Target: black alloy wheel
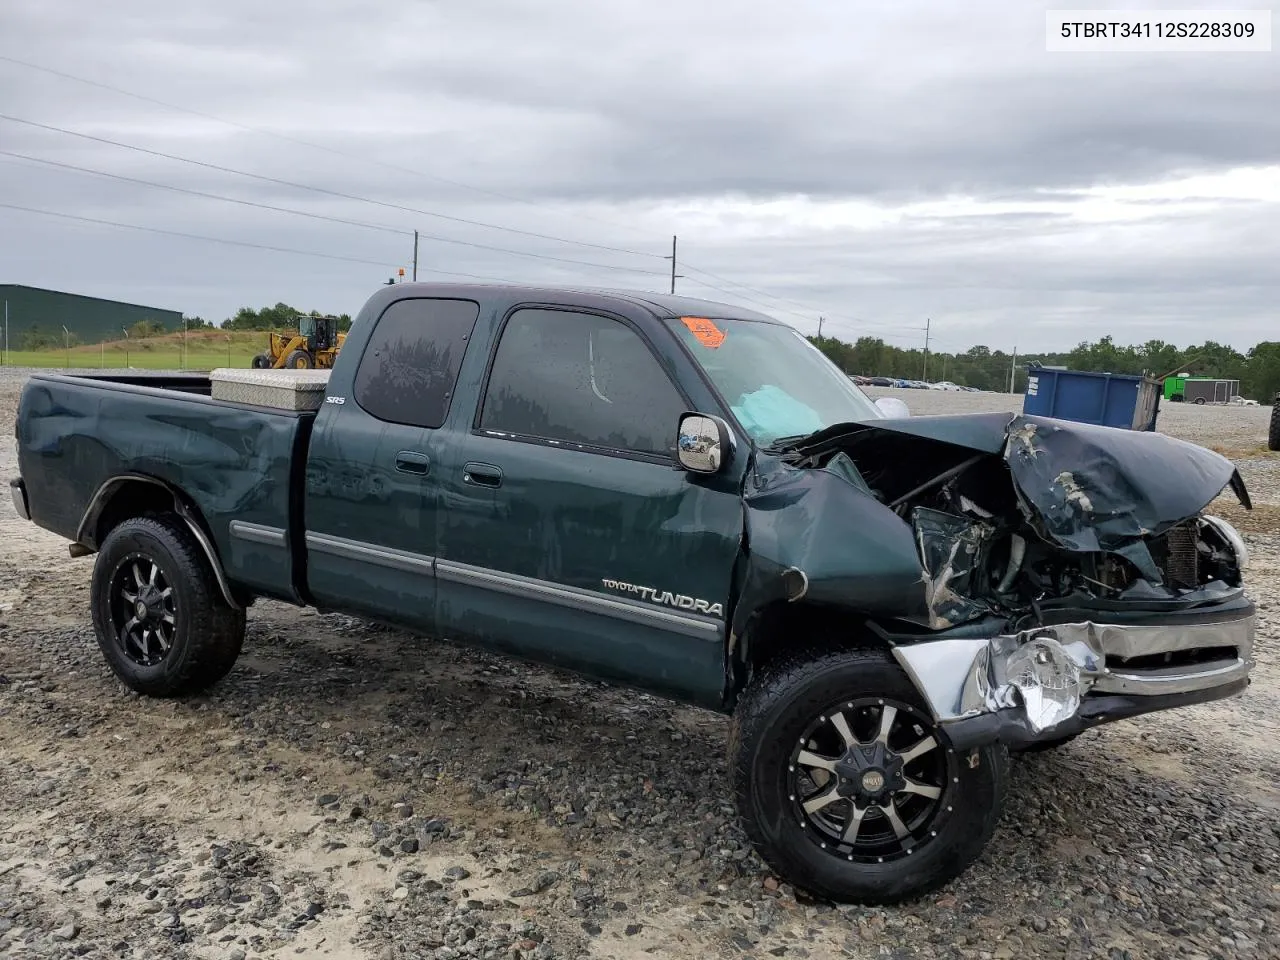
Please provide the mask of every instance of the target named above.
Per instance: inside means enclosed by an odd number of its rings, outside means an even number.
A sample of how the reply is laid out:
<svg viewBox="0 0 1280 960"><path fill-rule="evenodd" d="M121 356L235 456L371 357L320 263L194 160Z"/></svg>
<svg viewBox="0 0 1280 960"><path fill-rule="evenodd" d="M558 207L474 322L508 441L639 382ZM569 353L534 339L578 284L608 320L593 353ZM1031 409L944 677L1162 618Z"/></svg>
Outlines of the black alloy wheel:
<svg viewBox="0 0 1280 960"><path fill-rule="evenodd" d="M151 696L183 695L208 688L230 672L242 648L246 622L244 608L228 604L208 555L186 521L172 514L124 519L104 537L95 561L90 600L97 643L114 674L134 691Z"/></svg>
<svg viewBox="0 0 1280 960"><path fill-rule="evenodd" d="M173 589L157 561L147 555L135 552L127 555L117 564L111 578L110 595L111 620L122 654L140 667L151 667L160 664L173 648L176 637L178 611Z"/></svg>
<svg viewBox="0 0 1280 960"><path fill-rule="evenodd" d="M730 751L734 792L742 824L759 855L777 875L814 896L841 902L888 904L916 898L954 879L978 859L1000 820L1008 782L1008 751L998 743L961 751L953 748L914 684L886 649L799 643L759 667L739 698L731 727Z"/></svg>
<svg viewBox="0 0 1280 960"><path fill-rule="evenodd" d="M886 863L908 856L937 835L937 820L947 812L948 788L956 776L956 760L932 732L931 720L915 707L900 700L865 697L833 704L810 723L793 750L788 768L793 814L819 848L831 855L862 863Z"/></svg>

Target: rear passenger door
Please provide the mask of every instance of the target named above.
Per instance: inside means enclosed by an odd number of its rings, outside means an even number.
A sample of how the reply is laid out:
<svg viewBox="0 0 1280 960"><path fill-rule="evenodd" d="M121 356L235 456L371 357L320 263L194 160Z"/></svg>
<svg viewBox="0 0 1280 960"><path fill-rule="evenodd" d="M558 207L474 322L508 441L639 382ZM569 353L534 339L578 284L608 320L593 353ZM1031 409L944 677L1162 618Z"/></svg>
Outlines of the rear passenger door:
<svg viewBox="0 0 1280 960"><path fill-rule="evenodd" d="M501 325L480 400L461 450L441 481L437 570L441 630L520 654L699 701L714 702L723 685L724 615L742 524L741 498L721 478L693 477L676 466L675 445L679 416L690 406L636 324L624 318L577 310L531 307L514 310Z"/></svg>
<svg viewBox="0 0 1280 960"><path fill-rule="evenodd" d="M375 321L349 388L331 382L330 399L317 419L308 460L305 512L308 585L319 606L348 609L430 632L435 626L436 487L444 433L441 429L450 409L458 373L480 310L477 302L459 299L412 298L393 301Z"/></svg>

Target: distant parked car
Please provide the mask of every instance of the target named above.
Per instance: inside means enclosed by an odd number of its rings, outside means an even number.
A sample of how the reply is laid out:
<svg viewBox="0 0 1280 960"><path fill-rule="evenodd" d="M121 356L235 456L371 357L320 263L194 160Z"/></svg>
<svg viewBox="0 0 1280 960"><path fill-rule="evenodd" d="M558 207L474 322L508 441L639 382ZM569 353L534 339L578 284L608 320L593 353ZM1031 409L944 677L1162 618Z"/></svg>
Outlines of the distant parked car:
<svg viewBox="0 0 1280 960"><path fill-rule="evenodd" d="M1228 403L1234 405L1259 406L1258 401L1251 399L1245 398L1239 395L1234 395L1229 398Z"/></svg>
<svg viewBox="0 0 1280 960"><path fill-rule="evenodd" d="M878 376L869 378L869 385L881 387L889 387L894 386L895 382L893 379L887 377Z"/></svg>

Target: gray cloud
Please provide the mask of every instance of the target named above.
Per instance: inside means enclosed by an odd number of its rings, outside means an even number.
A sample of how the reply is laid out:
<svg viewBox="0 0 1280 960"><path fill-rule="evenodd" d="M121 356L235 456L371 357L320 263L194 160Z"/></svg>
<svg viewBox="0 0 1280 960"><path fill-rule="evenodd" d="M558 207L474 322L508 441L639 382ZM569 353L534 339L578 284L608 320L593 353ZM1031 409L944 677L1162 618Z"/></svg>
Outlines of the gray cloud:
<svg viewBox="0 0 1280 960"><path fill-rule="evenodd" d="M504 0L456 4L418 2L380 10L361 3L231 2L176 5L140 0L109 10L86 1L9 0L0 16L0 52L366 158L349 159L0 62L0 112L251 171L440 213L640 251L630 255L517 236L246 179L0 121L0 148L196 190L536 253L626 267L646 274L557 263L423 240L421 267L520 280L663 288L669 235L680 233L682 261L784 299L778 301L687 269L682 291L730 300L708 280L811 331L821 310L837 336L872 334L914 343L927 315L944 343L1054 349L1109 332L1119 339L1223 340L1242 347L1275 335L1277 178L1257 196L1129 200L1113 215L1078 191L1280 164L1280 74L1271 55L1069 55L1044 52L1044 4L1006 3L866 5L567 1L546 9ZM281 301L350 312L410 254L408 239L0 158L0 202L363 260L326 260L68 222L0 209L2 279L142 301L221 319L242 305ZM909 206L968 196L971 206L934 212Z"/></svg>

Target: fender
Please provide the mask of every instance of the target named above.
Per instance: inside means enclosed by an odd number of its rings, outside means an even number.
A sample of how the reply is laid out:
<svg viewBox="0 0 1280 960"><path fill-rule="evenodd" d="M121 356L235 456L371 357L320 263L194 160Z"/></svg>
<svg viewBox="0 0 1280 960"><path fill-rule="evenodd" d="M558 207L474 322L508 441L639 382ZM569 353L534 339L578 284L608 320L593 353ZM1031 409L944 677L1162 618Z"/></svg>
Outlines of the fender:
<svg viewBox="0 0 1280 960"><path fill-rule="evenodd" d="M197 515L184 500L179 491L163 481L143 474L129 473L115 476L104 482L94 494L77 529L76 537L70 548L73 556L83 556L97 551L99 545L96 541L96 527L102 513L116 489L125 483L140 482L159 487L171 496L174 510L183 521L199 544L211 566L223 597L233 609L240 610L244 606L234 596L214 546L197 521Z"/></svg>

